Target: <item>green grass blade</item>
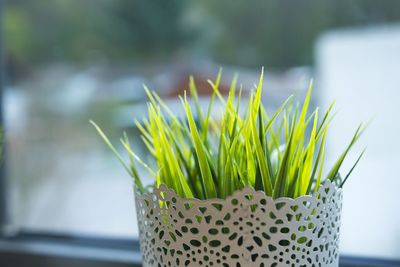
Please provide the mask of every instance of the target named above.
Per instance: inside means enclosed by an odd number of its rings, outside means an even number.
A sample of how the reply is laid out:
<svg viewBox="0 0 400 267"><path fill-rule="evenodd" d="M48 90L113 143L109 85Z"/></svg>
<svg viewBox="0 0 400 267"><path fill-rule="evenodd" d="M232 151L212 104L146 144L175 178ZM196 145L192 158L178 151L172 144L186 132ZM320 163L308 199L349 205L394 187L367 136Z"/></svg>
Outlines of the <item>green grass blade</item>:
<svg viewBox="0 0 400 267"><path fill-rule="evenodd" d="M219 86L222 74L222 68L220 68L218 73L217 78L215 83L210 80L207 80L208 84L209 83L213 90L215 94L219 99L221 103L225 105L226 103L224 98L219 91Z"/></svg>
<svg viewBox="0 0 400 267"><path fill-rule="evenodd" d="M192 98L195 106L197 118L199 121L202 128L204 127L203 111L202 110L201 106L200 106L198 97L197 90L193 76L190 76L189 81L189 87L191 95Z"/></svg>
<svg viewBox="0 0 400 267"><path fill-rule="evenodd" d="M340 156L336 162L327 176L327 180L328 178L331 182L332 181L336 178L340 168L342 164L348 153L353 146L359 138L365 129L362 124L360 124L355 133L351 141L345 150Z"/></svg>
<svg viewBox="0 0 400 267"><path fill-rule="evenodd" d="M289 141L286 147L285 152L283 156L282 162L278 171L277 177L275 179L274 192L273 197L276 198L281 197L279 196L284 196L285 192L286 181L288 181L288 171L289 169L292 146L293 139L294 133L292 132L289 138Z"/></svg>
<svg viewBox="0 0 400 267"><path fill-rule="evenodd" d="M167 175L164 177L168 184L171 185L178 195L188 198L192 198L193 194L184 176L180 165L167 137L167 133L168 129L163 122L164 120L162 116L161 112L159 108L155 109L151 104L150 107L150 113L157 127L153 129L159 137L159 145L161 149L159 152L160 153L159 158L161 158L163 162L163 166L165 167Z"/></svg>
<svg viewBox="0 0 400 267"><path fill-rule="evenodd" d="M345 183L350 175L353 171L354 169L357 165L364 154L366 150L365 148L361 153L352 167L348 173L343 180L339 187L342 188Z"/></svg>
<svg viewBox="0 0 400 267"><path fill-rule="evenodd" d="M325 128L328 123L329 125L329 123L332 118L329 118L330 113L333 108L333 107L336 101L332 102L325 114L323 119L321 123L318 128L317 133L317 140L318 140L320 135L322 134L324 126Z"/></svg>
<svg viewBox="0 0 400 267"><path fill-rule="evenodd" d="M273 197L276 198L281 196L285 196L285 191L287 186L291 184L292 181L289 176L292 155L294 149L293 145L294 133L295 135L294 130L296 125L295 121L296 123L297 111L294 115L291 127L288 131L289 135L287 145L286 143L285 151L283 156L282 161L278 170L278 173L275 179L274 190L274 192Z"/></svg>
<svg viewBox="0 0 400 267"><path fill-rule="evenodd" d="M146 163L141 160L139 156L134 153L131 148L129 142L126 135L123 140L121 137L120 141L121 143L127 151L129 155L131 162L132 165L133 163L133 159L137 161L139 163L154 177L156 176L156 174Z"/></svg>
<svg viewBox="0 0 400 267"><path fill-rule="evenodd" d="M301 185L300 189L301 187L300 195L304 195L307 194L307 193L309 186L312 182L310 179L311 175L314 158L315 151L316 134L317 130L318 114L318 107L315 111L314 120L313 126L310 138L309 143L306 149L306 155L304 163L303 162L304 169L301 175L301 179L300 181Z"/></svg>
<svg viewBox="0 0 400 267"><path fill-rule="evenodd" d="M196 153L198 160L202 178L201 181L206 189L205 196L207 198L213 198L217 197L217 192L213 180L209 164L208 163L205 149L201 141L191 110L189 103L185 100L183 104L185 109L188 121L194 147L195 147Z"/></svg>
<svg viewBox="0 0 400 267"><path fill-rule="evenodd" d="M320 189L319 188L321 182L323 169L325 158L325 148L323 147L322 149L321 164L320 163L317 179L315 185L314 192L316 192Z"/></svg>
<svg viewBox="0 0 400 267"><path fill-rule="evenodd" d="M321 175L324 163L325 144L327 129L327 127L326 126L322 132L323 133L322 138L322 139L317 156L317 158L314 164L313 171L310 179L308 188L306 194L308 194L311 192L311 188L313 183L315 179L315 175L317 174L317 169L319 168L320 170L318 176L319 181L322 178L319 176ZM319 184L319 182L318 181L318 186Z"/></svg>
<svg viewBox="0 0 400 267"><path fill-rule="evenodd" d="M254 144L255 148L256 156L258 163L262 180L264 190L267 195L272 196L273 192L273 190L271 182L271 178L269 175L268 165L266 161L262 147L263 147L260 141L255 124L256 122L255 118L250 119L250 120L252 132L252 140Z"/></svg>
<svg viewBox="0 0 400 267"><path fill-rule="evenodd" d="M106 135L101 129L94 121L90 120L90 123L94 126L98 133L109 148L117 158L129 174L133 177L133 174L132 174L130 169L123 159L122 158L116 149L112 144Z"/></svg>

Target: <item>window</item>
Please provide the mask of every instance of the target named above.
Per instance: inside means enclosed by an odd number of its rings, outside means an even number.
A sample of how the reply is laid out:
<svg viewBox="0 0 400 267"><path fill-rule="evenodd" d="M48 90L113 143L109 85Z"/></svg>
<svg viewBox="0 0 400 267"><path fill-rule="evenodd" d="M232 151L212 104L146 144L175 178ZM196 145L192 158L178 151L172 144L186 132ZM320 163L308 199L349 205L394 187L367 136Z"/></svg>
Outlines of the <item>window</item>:
<svg viewBox="0 0 400 267"><path fill-rule="evenodd" d="M314 76L316 88L312 104L326 106L328 100L337 99L338 115L333 124L330 135L335 137L328 157L336 156L350 138L348 129L376 115L361 143L368 146L367 156L354 173L345 190L341 252L345 255L400 260L400 217L396 205L398 146L396 142L398 107L396 101L398 80L400 36L400 2L393 0L375 2L367 1L286 1L186 1L142 0L128 1L86 0L29 1L12 0L2 6L2 51L4 65L1 69L3 120L6 145L4 183L0 183L0 218L7 218L7 233L31 233L24 239L67 243L73 248L76 244L66 237L84 237L84 246L106 247L110 245L123 250L137 246L137 230L131 181L89 124L90 119L96 120L116 144L123 130L137 136L133 145L146 156L145 148L133 121L142 118L146 111L144 83L167 99L175 97L186 89L188 75L193 74L201 87L203 99L207 99L210 91L205 79L215 76L220 66L224 69L223 87L227 85L236 71L242 83L248 88L258 78L261 66L265 66L267 86L264 100L273 108L292 92L302 97L310 79ZM341 113L355 115L346 118Z"/></svg>

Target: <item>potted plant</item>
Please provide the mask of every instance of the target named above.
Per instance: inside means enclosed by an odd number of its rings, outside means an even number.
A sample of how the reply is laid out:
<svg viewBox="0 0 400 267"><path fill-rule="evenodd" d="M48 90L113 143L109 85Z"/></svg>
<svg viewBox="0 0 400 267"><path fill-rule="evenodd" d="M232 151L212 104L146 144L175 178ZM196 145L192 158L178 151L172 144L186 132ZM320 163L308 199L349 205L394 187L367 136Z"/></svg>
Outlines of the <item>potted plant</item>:
<svg viewBox="0 0 400 267"><path fill-rule="evenodd" d="M308 112L312 88L312 82L302 105L294 103L293 97L289 97L271 116L261 102L263 71L255 90L250 93L245 110L241 110L242 90L236 91L236 77L232 82L229 94L226 99L219 93L220 71L215 82L209 81L213 91L207 110L203 111L200 105L194 80L190 79L190 101L186 94L180 98L185 114L185 118L177 117L155 92L146 89L149 100L148 107L148 118L136 123L142 134L142 138L154 161L154 166L147 164L134 153L126 133L120 141L129 155L130 163L125 163L102 130L92 122L101 136L133 178L140 235L140 240L144 266L236 266L338 266L338 247L342 198L342 187L362 156L363 151L347 175L342 178L339 174L339 169L346 156L364 130L363 125L359 126L348 145L327 174L323 175L326 139L333 105L321 116L318 108ZM140 163L155 179L155 186L145 189L135 166ZM213 104L218 99L225 108L220 121L210 116Z"/></svg>

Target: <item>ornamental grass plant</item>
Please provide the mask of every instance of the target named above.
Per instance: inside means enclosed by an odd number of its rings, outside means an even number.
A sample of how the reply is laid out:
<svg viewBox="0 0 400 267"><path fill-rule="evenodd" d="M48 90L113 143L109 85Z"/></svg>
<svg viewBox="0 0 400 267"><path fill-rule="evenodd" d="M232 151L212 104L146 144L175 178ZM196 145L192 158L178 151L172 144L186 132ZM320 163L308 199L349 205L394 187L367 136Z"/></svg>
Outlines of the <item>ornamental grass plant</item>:
<svg viewBox="0 0 400 267"><path fill-rule="evenodd" d="M258 83L246 101L247 107L243 110L242 86L237 86L237 76L232 80L228 96L224 97L219 90L222 71L218 73L215 81L208 81L213 90L207 109L203 110L200 105L194 78L190 77L189 87L190 95L185 94L179 97L185 113L185 117L179 117L166 105L158 94L145 87L148 98L148 117L136 122L142 139L153 159L152 164L146 162L137 156L129 141L128 135L124 133L120 141L129 156L129 162L125 162L122 157L98 125L91 121L102 138L133 178L137 190L143 192L147 190L143 185L136 165L140 163L155 179L155 187L163 184L172 189L181 197L202 199L219 198L223 199L248 185L256 190L261 190L273 198L286 197L294 198L316 192L324 180L329 180L341 188L365 152L363 150L352 167L344 177L339 174L340 167L348 154L365 129L364 125L360 124L342 153L330 169L325 170L326 140L329 126L333 116L332 111L334 103L322 114L319 108L313 110L309 109L313 86L311 81L306 97L303 102L298 104L291 95L273 114L268 114L266 108L261 101L264 71L262 70ZM220 101L224 109L222 117L217 120L210 115L215 101Z"/></svg>

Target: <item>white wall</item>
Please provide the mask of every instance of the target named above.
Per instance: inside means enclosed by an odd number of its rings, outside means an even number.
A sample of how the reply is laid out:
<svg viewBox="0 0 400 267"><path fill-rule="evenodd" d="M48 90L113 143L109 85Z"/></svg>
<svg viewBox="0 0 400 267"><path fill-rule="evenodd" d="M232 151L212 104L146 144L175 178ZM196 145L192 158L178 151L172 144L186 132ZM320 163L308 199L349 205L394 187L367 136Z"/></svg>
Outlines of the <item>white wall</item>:
<svg viewBox="0 0 400 267"><path fill-rule="evenodd" d="M317 86L322 106L326 107L332 100L336 99L336 106L339 112L332 123L330 130L329 157L330 161L341 152L350 139L359 122L374 119L353 153L361 150L361 145L367 145L367 151L364 158L347 183L344 190L344 204L341 240L341 250L343 254L353 254L396 258L400 258L400 73L400 25L373 28L355 29L338 31L326 34L319 39L316 46L317 72ZM347 170L353 161L349 159L342 170Z"/></svg>

